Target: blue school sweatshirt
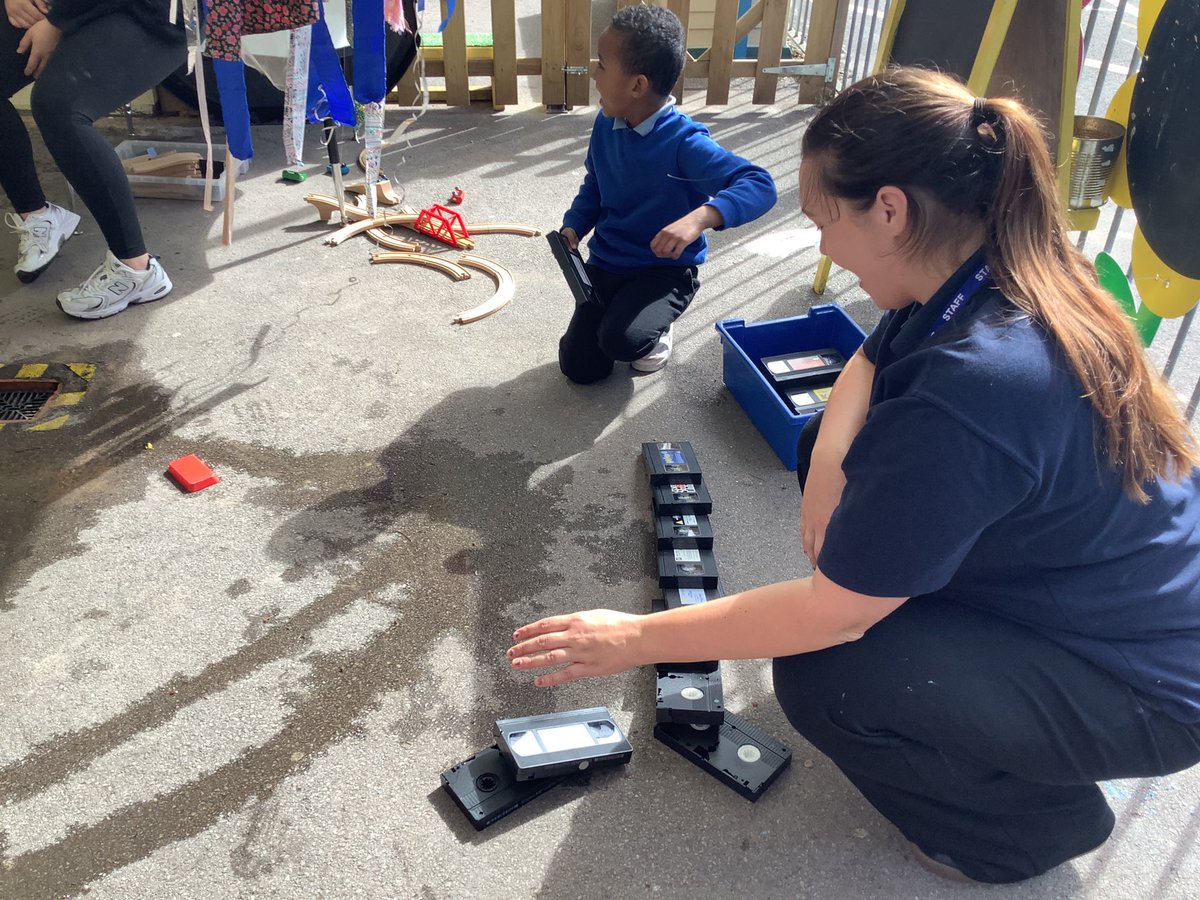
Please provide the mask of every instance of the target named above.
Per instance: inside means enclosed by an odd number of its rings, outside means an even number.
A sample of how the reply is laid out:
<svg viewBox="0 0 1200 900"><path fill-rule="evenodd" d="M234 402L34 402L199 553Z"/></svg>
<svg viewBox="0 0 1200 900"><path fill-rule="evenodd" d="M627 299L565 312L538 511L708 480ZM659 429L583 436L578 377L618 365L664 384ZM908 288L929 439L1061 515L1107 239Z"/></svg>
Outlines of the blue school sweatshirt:
<svg viewBox="0 0 1200 900"><path fill-rule="evenodd" d="M664 265L690 266L704 263L708 244L703 234L687 247L678 260L660 259L649 248L660 229L706 203L718 209L724 220L724 228L737 227L766 213L778 199L770 173L718 145L707 129L669 103L635 129L600 112L595 119L585 163L586 176L572 205L565 215L562 226L572 228L581 239L595 230L588 243L589 263L617 273Z"/></svg>

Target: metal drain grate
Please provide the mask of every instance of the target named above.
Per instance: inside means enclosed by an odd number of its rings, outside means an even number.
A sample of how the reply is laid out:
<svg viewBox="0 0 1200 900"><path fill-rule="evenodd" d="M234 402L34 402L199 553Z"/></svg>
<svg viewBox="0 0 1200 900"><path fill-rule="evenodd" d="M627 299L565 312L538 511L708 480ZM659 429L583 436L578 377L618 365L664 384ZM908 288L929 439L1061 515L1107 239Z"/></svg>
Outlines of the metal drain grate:
<svg viewBox="0 0 1200 900"><path fill-rule="evenodd" d="M14 380L0 380L0 421L28 421L37 417L41 412L48 401L53 397L60 387L59 382L50 380L16 379Z"/></svg>

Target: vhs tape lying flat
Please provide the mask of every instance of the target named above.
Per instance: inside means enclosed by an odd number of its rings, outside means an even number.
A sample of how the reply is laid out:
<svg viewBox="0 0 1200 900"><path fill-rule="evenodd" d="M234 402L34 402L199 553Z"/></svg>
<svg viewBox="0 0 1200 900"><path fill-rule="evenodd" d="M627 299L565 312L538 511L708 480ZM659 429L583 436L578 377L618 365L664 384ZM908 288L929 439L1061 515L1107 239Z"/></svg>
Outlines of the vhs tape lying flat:
<svg viewBox="0 0 1200 900"><path fill-rule="evenodd" d="M798 351L794 353L765 357L759 361L771 380L778 384L785 383L789 386L820 381L831 383L845 366L846 360L836 348L827 347L815 350Z"/></svg>
<svg viewBox="0 0 1200 900"><path fill-rule="evenodd" d="M660 676L671 672L688 673L716 673L719 669L719 662L715 660L682 663L678 662L663 662L656 665L657 672ZM651 603L651 612L656 613L664 611L668 608L665 600L661 598L654 598Z"/></svg>
<svg viewBox="0 0 1200 900"><path fill-rule="evenodd" d="M719 588L664 588L663 593L663 604L666 609L673 609L705 602L721 598L722 594Z"/></svg>
<svg viewBox="0 0 1200 900"><path fill-rule="evenodd" d="M651 485L669 483L673 481L699 483L703 481L701 469L690 442L647 442L642 444L643 458Z"/></svg>
<svg viewBox="0 0 1200 900"><path fill-rule="evenodd" d="M476 830L481 830L559 784L563 778L551 778L522 782L517 781L514 769L494 744L440 774L442 785L466 816Z"/></svg>
<svg viewBox="0 0 1200 900"><path fill-rule="evenodd" d="M714 538L713 531L708 516L688 513L679 513L671 515L655 516L657 547L660 551L678 548L688 548L709 549L713 548Z"/></svg>
<svg viewBox="0 0 1200 900"><path fill-rule="evenodd" d="M499 748L512 765L518 781L551 777L602 765L615 765L629 762L633 748L605 706L585 709L517 718L496 720L495 727Z"/></svg>
<svg viewBox="0 0 1200 900"><path fill-rule="evenodd" d="M728 711L721 725L708 727L702 731L693 726L662 723L655 725L655 737L751 801L756 801L791 761L791 750L751 723ZM713 742L713 732L717 733L717 741Z"/></svg>
<svg viewBox="0 0 1200 900"><path fill-rule="evenodd" d="M569 247L559 231L549 231L546 236L554 256L575 298L577 305L588 303L600 303L595 290L587 274L583 260L578 251Z"/></svg>
<svg viewBox="0 0 1200 900"><path fill-rule="evenodd" d="M681 549L658 551L659 586L665 588L716 588L720 582L715 558L711 550L681 548Z"/></svg>
<svg viewBox="0 0 1200 900"><path fill-rule="evenodd" d="M704 483L674 482L651 486L655 516L668 516L678 514L710 515L713 505L711 495Z"/></svg>
<svg viewBox="0 0 1200 900"><path fill-rule="evenodd" d="M656 696L656 722L710 725L718 725L724 720L723 693L719 669L709 673L671 671L658 673Z"/></svg>

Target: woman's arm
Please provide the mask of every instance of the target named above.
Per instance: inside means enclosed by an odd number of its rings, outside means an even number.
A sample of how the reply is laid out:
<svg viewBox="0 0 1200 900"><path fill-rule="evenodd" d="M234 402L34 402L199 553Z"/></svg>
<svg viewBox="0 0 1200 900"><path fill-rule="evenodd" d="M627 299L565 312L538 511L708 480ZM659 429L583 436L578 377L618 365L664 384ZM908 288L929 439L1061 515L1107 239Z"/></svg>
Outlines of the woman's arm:
<svg viewBox="0 0 1200 900"><path fill-rule="evenodd" d="M906 598L882 598L858 594L838 586L818 571L812 577L773 584L697 605L641 616L601 609L544 619L516 630L508 656L514 669L525 670L565 666L534 680L542 688L586 677L613 674L635 666L670 660L678 662L783 656L812 651L855 640L902 604Z"/></svg>
<svg viewBox="0 0 1200 900"><path fill-rule="evenodd" d="M845 481L841 466L848 449L865 421L875 368L860 348L851 358L836 380L821 420L821 426L812 454L809 472L803 490L800 525L803 550L813 564L817 561L829 521L840 500Z"/></svg>

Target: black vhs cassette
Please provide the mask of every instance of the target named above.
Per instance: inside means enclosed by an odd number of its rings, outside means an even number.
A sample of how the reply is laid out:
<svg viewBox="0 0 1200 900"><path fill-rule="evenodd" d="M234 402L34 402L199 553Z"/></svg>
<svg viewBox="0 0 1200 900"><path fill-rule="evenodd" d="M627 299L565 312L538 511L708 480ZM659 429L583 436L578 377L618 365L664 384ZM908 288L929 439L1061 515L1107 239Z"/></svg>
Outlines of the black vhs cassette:
<svg viewBox="0 0 1200 900"><path fill-rule="evenodd" d="M669 671L659 673L657 678L656 705L656 722L710 725L719 724L724 720L723 692L720 673L718 669L709 673Z"/></svg>
<svg viewBox="0 0 1200 900"><path fill-rule="evenodd" d="M657 485L674 481L699 483L703 480L700 467L690 442L647 442L642 444L643 458L651 485Z"/></svg>
<svg viewBox="0 0 1200 900"><path fill-rule="evenodd" d="M706 602L720 598L723 593L717 588L664 588L663 593L663 602L667 610Z"/></svg>
<svg viewBox="0 0 1200 900"><path fill-rule="evenodd" d="M498 746L511 763L518 781L523 781L561 775L601 765L614 765L629 762L633 748L605 706L586 709L500 720L495 723Z"/></svg>
<svg viewBox="0 0 1200 900"><path fill-rule="evenodd" d="M675 548L690 548L711 549L715 540L708 515L686 513L677 513L669 515L655 516L657 547L660 551Z"/></svg>
<svg viewBox="0 0 1200 900"><path fill-rule="evenodd" d="M712 497L704 483L672 482L652 486L653 504L655 516L666 516L685 513L709 515L712 511Z"/></svg>
<svg viewBox="0 0 1200 900"><path fill-rule="evenodd" d="M441 773L441 784L477 830L481 830L559 784L563 778L550 778L524 782L517 781L514 769L495 744Z"/></svg>
<svg viewBox="0 0 1200 900"><path fill-rule="evenodd" d="M791 760L791 750L751 723L734 714L727 712L721 724L702 731L690 725L659 723L654 728L655 737L723 782L749 800L756 801ZM712 730L717 730L717 742L713 743Z"/></svg>
<svg viewBox="0 0 1200 900"><path fill-rule="evenodd" d="M587 303L599 303L595 290L586 271L583 260L578 250L569 247L559 231L549 231L546 236L554 256L570 288L578 306Z"/></svg>
<svg viewBox="0 0 1200 900"><path fill-rule="evenodd" d="M659 550L658 558L659 585L664 588L717 588L719 579L713 551L690 548L679 548L670 550Z"/></svg>
<svg viewBox="0 0 1200 900"><path fill-rule="evenodd" d="M759 361L767 374L774 383L789 386L819 381L831 383L845 366L846 360L837 349L828 347L814 350L807 350L763 358Z"/></svg>
<svg viewBox="0 0 1200 900"><path fill-rule="evenodd" d="M667 673L674 672L686 673L690 672L703 673L716 673L719 668L719 662L715 660L699 661L682 663L678 662L663 662L656 665L657 672L660 676ZM663 612L668 608L666 602L660 598L654 598L651 604L651 613Z"/></svg>
<svg viewBox="0 0 1200 900"><path fill-rule="evenodd" d="M800 415L810 415L823 410L833 389L831 385L806 385L802 387L792 387L784 384L783 389L784 395L795 412Z"/></svg>

